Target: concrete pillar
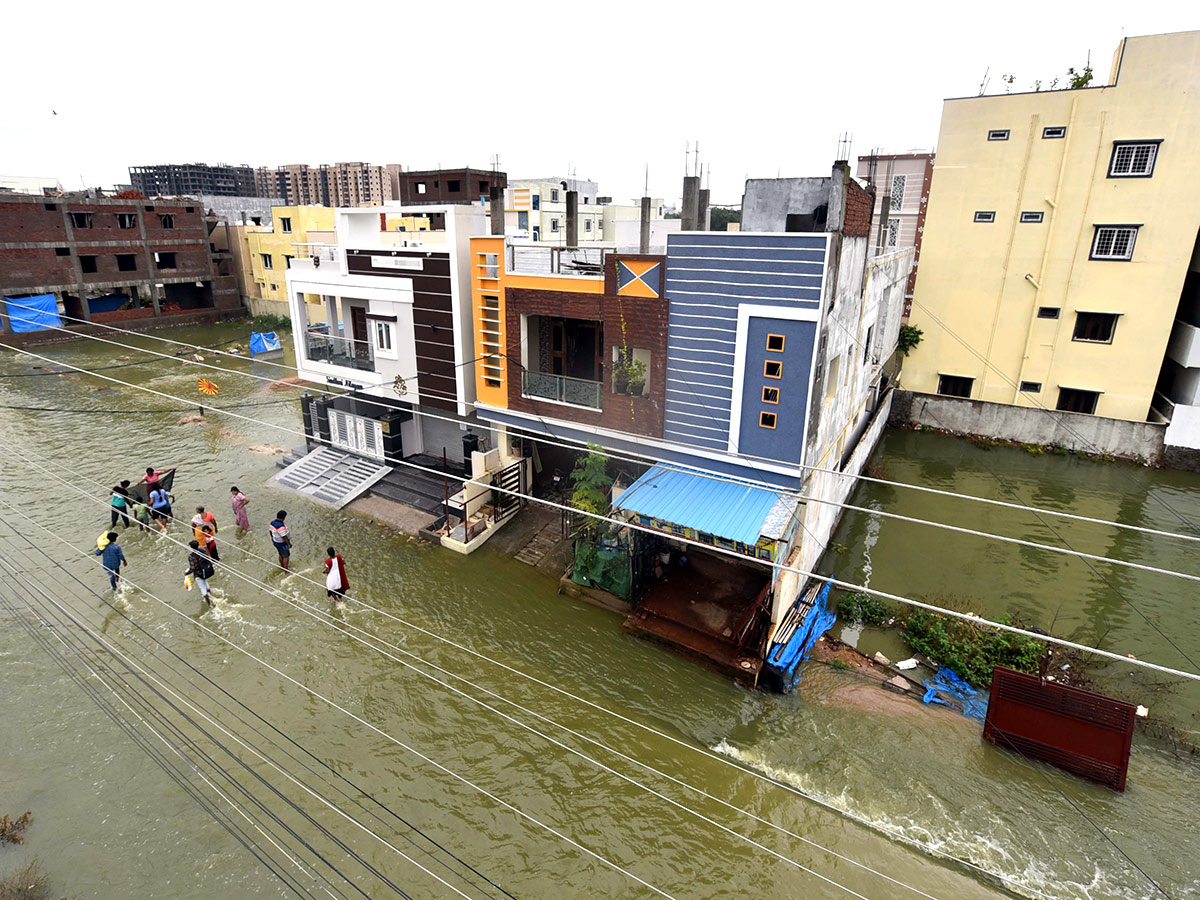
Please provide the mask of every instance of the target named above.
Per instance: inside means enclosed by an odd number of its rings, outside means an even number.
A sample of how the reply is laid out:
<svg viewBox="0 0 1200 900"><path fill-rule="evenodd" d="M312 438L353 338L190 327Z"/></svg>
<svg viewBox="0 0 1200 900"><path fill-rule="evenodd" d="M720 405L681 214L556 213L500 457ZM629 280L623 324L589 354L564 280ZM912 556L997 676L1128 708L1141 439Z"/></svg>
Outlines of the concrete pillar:
<svg viewBox="0 0 1200 900"><path fill-rule="evenodd" d="M708 231L708 215L709 199L710 193L709 189L702 189L698 191L697 217L696 230Z"/></svg>
<svg viewBox="0 0 1200 900"><path fill-rule="evenodd" d="M696 176L684 176L683 185L681 224L681 231L692 231L697 230L697 219L700 178Z"/></svg>
<svg viewBox="0 0 1200 900"><path fill-rule="evenodd" d="M158 317L162 315L161 309L162 289L160 285L153 283L150 286L151 301L153 308L154 316Z"/></svg>
<svg viewBox="0 0 1200 900"><path fill-rule="evenodd" d="M578 191L566 191L566 247L578 247Z"/></svg>
<svg viewBox="0 0 1200 900"><path fill-rule="evenodd" d="M650 238L650 231L651 209L652 201L650 197L645 196L641 198L639 246L639 253L644 254L649 254Z"/></svg>
<svg viewBox="0 0 1200 900"><path fill-rule="evenodd" d="M504 191L497 185L492 183L489 188L490 222L490 234L497 236L503 236L505 232Z"/></svg>

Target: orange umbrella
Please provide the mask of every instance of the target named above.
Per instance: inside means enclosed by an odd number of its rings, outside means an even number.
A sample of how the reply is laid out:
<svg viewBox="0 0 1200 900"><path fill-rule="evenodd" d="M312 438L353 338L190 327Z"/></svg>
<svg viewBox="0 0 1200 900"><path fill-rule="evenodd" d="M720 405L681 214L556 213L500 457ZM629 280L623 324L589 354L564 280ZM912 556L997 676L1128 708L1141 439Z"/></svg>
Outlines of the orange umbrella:
<svg viewBox="0 0 1200 900"><path fill-rule="evenodd" d="M219 390L218 386L210 380L203 378L199 378L197 384L198 390L202 393L209 395L216 395Z"/></svg>

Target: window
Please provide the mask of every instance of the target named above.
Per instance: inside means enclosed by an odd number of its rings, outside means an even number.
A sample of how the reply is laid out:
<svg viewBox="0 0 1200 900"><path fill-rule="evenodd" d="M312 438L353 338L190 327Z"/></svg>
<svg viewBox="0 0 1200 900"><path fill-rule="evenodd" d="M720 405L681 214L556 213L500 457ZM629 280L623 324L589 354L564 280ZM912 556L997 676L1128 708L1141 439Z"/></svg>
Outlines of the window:
<svg viewBox="0 0 1200 900"><path fill-rule="evenodd" d="M995 129L987 131L987 141L1007 141L1011 132L1007 129Z"/></svg>
<svg viewBox="0 0 1200 900"><path fill-rule="evenodd" d="M427 184L424 182L416 182L416 194L423 195L427 193Z"/></svg>
<svg viewBox="0 0 1200 900"><path fill-rule="evenodd" d="M1025 393L1040 393L1043 385L1039 382L1023 381L1020 384L1020 392Z"/></svg>
<svg viewBox="0 0 1200 900"><path fill-rule="evenodd" d="M485 272L485 277L490 278L498 278L498 253L483 253Z"/></svg>
<svg viewBox="0 0 1200 900"><path fill-rule="evenodd" d="M488 194L490 187L489 182L482 179L479 183L479 190L481 194Z"/></svg>
<svg viewBox="0 0 1200 900"><path fill-rule="evenodd" d="M136 215L132 213L117 213L116 216L118 227L121 229L134 229L137 225Z"/></svg>
<svg viewBox="0 0 1200 900"><path fill-rule="evenodd" d="M1079 341L1107 343L1112 342L1118 315L1109 313L1078 312L1072 340Z"/></svg>
<svg viewBox="0 0 1200 900"><path fill-rule="evenodd" d="M44 207L46 211L57 211L58 207L57 204L51 203L45 203Z"/></svg>
<svg viewBox="0 0 1200 900"><path fill-rule="evenodd" d="M1095 413L1099 392L1070 388L1060 387L1056 410L1090 414Z"/></svg>
<svg viewBox="0 0 1200 900"><path fill-rule="evenodd" d="M281 233L288 234L292 233L292 222L290 217L281 217L280 219Z"/></svg>
<svg viewBox="0 0 1200 900"><path fill-rule="evenodd" d="M940 395L967 398L971 396L974 378L969 377L940 374L937 392Z"/></svg>
<svg viewBox="0 0 1200 900"><path fill-rule="evenodd" d="M283 258L285 262L285 268L289 270L292 266L291 264L295 256L288 254L284 254Z"/></svg>
<svg viewBox="0 0 1200 900"><path fill-rule="evenodd" d="M874 325L868 327L867 333L864 343L864 354L863 359L865 363L869 362L873 335Z"/></svg>
<svg viewBox="0 0 1200 900"><path fill-rule="evenodd" d="M979 223L991 223L995 221L995 211L976 211L974 214L974 222Z"/></svg>
<svg viewBox="0 0 1200 900"><path fill-rule="evenodd" d="M273 269L273 258L271 254L267 253L259 253L263 269Z"/></svg>
<svg viewBox="0 0 1200 900"><path fill-rule="evenodd" d="M1042 137L1044 139L1056 139L1065 137L1066 130L1066 126L1049 126L1043 128Z"/></svg>
<svg viewBox="0 0 1200 900"><path fill-rule="evenodd" d="M92 228L92 213L80 212L72 212L71 215L73 227L79 229L88 229Z"/></svg>
<svg viewBox="0 0 1200 900"><path fill-rule="evenodd" d="M93 255L80 255L79 260L82 273L95 273L98 271L97 266L97 257Z"/></svg>
<svg viewBox="0 0 1200 900"><path fill-rule="evenodd" d="M447 181L447 189L449 192L456 193L461 191L461 181L457 179Z"/></svg>
<svg viewBox="0 0 1200 900"><path fill-rule="evenodd" d="M1108 175L1110 177L1151 177L1154 169L1159 141L1121 142L1114 142Z"/></svg>
<svg viewBox="0 0 1200 900"><path fill-rule="evenodd" d="M768 334L766 341L766 349L770 352L783 352L785 347L785 336L780 334Z"/></svg>
<svg viewBox="0 0 1200 900"><path fill-rule="evenodd" d="M116 257L118 271L136 271L137 267L136 262L136 255L132 254L118 254Z"/></svg>
<svg viewBox="0 0 1200 900"><path fill-rule="evenodd" d="M764 369L763 373L764 377L775 379L782 379L782 362L773 360L767 360L764 364Z"/></svg>
<svg viewBox="0 0 1200 900"><path fill-rule="evenodd" d="M1044 319L1058 319L1060 315L1060 308L1044 306L1038 309L1037 317Z"/></svg>
<svg viewBox="0 0 1200 900"><path fill-rule="evenodd" d="M586 219L584 223L585 225L585 232L592 232L592 220Z"/></svg>
<svg viewBox="0 0 1200 900"><path fill-rule="evenodd" d="M762 389L762 402L769 404L778 404L779 402L780 392L778 388L764 386Z"/></svg>
<svg viewBox="0 0 1200 900"><path fill-rule="evenodd" d="M500 337L500 313L498 296L484 295L482 299L480 339L483 352L483 363L485 382L488 386L499 387L502 381Z"/></svg>
<svg viewBox="0 0 1200 900"><path fill-rule="evenodd" d="M840 370L840 363L841 359L840 356L833 358L829 365L825 382L825 402L828 403L832 401L836 395Z"/></svg>
<svg viewBox="0 0 1200 900"><path fill-rule="evenodd" d="M1099 260L1114 260L1127 261L1131 259L1139 226L1095 226L1095 234L1090 259Z"/></svg>
<svg viewBox="0 0 1200 900"><path fill-rule="evenodd" d="M760 412L760 419L759 423L760 427L770 429L775 429L777 424L777 415L772 412L764 412Z"/></svg>
<svg viewBox="0 0 1200 900"><path fill-rule="evenodd" d="M540 195L535 194L531 196L531 209L536 211L540 209Z"/></svg>
<svg viewBox="0 0 1200 900"><path fill-rule="evenodd" d="M154 254L156 267L159 269L176 269L176 254L173 252L157 252Z"/></svg>
<svg viewBox="0 0 1200 900"><path fill-rule="evenodd" d="M377 349L381 351L388 352L392 351L392 332L391 323L383 321L374 321L375 341Z"/></svg>
<svg viewBox="0 0 1200 900"><path fill-rule="evenodd" d="M890 200L890 211L898 211L902 208L905 194L907 175L893 175L892 182Z"/></svg>
<svg viewBox="0 0 1200 900"><path fill-rule="evenodd" d="M559 202L559 191L556 189L552 189L550 199L551 202Z"/></svg>
<svg viewBox="0 0 1200 900"><path fill-rule="evenodd" d="M901 223L900 218L889 218L887 224L887 247L896 247L898 241Z"/></svg>
<svg viewBox="0 0 1200 900"><path fill-rule="evenodd" d="M192 213L195 211L193 206L186 206L185 208L185 212L188 213Z"/></svg>
<svg viewBox="0 0 1200 900"><path fill-rule="evenodd" d="M1039 223L1043 222L1044 214L1042 211L1023 211L1020 215L1020 223Z"/></svg>
<svg viewBox="0 0 1200 900"><path fill-rule="evenodd" d="M252 224L256 226L261 226L262 222L262 216L252 216L251 219Z"/></svg>
<svg viewBox="0 0 1200 900"><path fill-rule="evenodd" d="M67 247L56 247L55 252L56 256L62 257L66 257L70 256L70 249Z"/></svg>
<svg viewBox="0 0 1200 900"><path fill-rule="evenodd" d="M147 205L145 206L144 207L144 211L147 212L153 212L155 207L152 205Z"/></svg>
<svg viewBox="0 0 1200 900"><path fill-rule="evenodd" d="M269 286L271 291L274 292L278 290L277 285L273 283L272 282Z"/></svg>
<svg viewBox="0 0 1200 900"><path fill-rule="evenodd" d="M517 215L518 219L517 226L520 231L528 231L529 227L529 215L528 211L518 211Z"/></svg>
<svg viewBox="0 0 1200 900"><path fill-rule="evenodd" d="M166 229L174 229L174 214L159 214L159 219L161 228Z"/></svg>
<svg viewBox="0 0 1200 900"><path fill-rule="evenodd" d="M556 218L551 218L551 231L556 233L559 229L559 220Z"/></svg>

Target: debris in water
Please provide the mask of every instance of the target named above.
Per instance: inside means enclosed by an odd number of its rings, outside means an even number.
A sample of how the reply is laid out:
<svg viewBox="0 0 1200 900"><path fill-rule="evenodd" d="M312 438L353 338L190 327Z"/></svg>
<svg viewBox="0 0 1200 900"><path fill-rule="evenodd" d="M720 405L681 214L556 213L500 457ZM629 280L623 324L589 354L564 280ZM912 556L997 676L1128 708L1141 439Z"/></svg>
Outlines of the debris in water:
<svg viewBox="0 0 1200 900"><path fill-rule="evenodd" d="M263 443L264 444L253 445L248 448L250 452L260 453L274 455L280 455L286 453L283 448L276 447L269 444Z"/></svg>
<svg viewBox="0 0 1200 900"><path fill-rule="evenodd" d="M890 660L881 652L877 651L873 657L874 661L882 666L886 666L890 665Z"/></svg>
<svg viewBox="0 0 1200 900"><path fill-rule="evenodd" d="M909 670L915 668L919 664L915 657L900 661L895 664L896 668L903 671Z"/></svg>
<svg viewBox="0 0 1200 900"><path fill-rule="evenodd" d="M180 418L179 424L205 424L207 420L204 415L196 414L190 414Z"/></svg>

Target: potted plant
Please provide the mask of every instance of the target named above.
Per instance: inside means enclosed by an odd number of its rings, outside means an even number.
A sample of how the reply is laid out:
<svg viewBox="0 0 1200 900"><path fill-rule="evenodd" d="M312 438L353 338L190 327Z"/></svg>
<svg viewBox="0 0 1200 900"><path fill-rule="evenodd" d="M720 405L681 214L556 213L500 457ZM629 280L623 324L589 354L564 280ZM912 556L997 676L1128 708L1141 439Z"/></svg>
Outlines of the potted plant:
<svg viewBox="0 0 1200 900"><path fill-rule="evenodd" d="M617 358L613 364L612 373L613 389L616 394L624 394L628 392L630 379L627 361L629 357L628 349L619 349L617 352Z"/></svg>
<svg viewBox="0 0 1200 900"><path fill-rule="evenodd" d="M613 384L615 393L640 396L645 384L646 365L633 357L633 353L628 347L622 347L617 350L617 358L613 367Z"/></svg>
<svg viewBox="0 0 1200 900"><path fill-rule="evenodd" d="M642 361L634 359L630 356L626 366L628 377L628 387L630 395L635 396L642 396L645 387L646 379L646 365Z"/></svg>

